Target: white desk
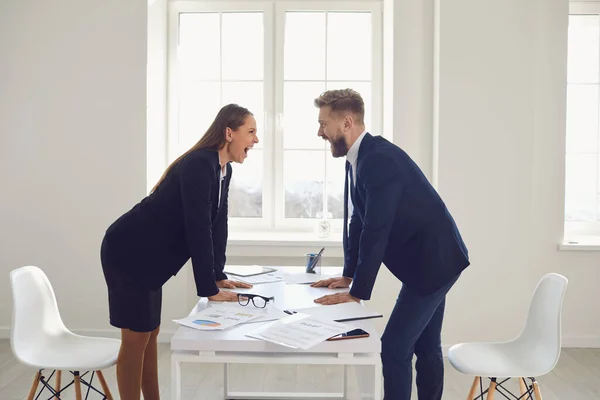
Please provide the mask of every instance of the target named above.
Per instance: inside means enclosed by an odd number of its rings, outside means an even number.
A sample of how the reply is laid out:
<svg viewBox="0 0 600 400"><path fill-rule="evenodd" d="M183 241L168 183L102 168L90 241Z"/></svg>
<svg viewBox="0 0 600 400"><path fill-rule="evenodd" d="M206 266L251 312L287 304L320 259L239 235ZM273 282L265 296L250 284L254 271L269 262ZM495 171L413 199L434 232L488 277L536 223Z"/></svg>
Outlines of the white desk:
<svg viewBox="0 0 600 400"><path fill-rule="evenodd" d="M181 400L181 364L185 362L224 364L224 399L313 399L317 398L338 399L346 399L346 390L347 366L353 366L357 371L358 382L362 398L380 400L382 396L381 344L379 335L376 331L371 320L346 322L370 332L370 338L365 338L322 343L305 351L285 347L245 336L246 333L271 322L242 324L223 331L202 331L180 326L171 340L171 376L172 400ZM296 393L232 392L228 390L227 377L229 364L279 364L344 365L344 393ZM259 284L250 289L236 291L275 296L275 305L282 309L291 309L317 306L313 300L323 295L347 290L349 289L334 290L323 288L313 288L305 284L287 284L278 281L277 283ZM207 299L201 299L190 314L200 311L207 306ZM326 274L329 268L324 268Z"/></svg>

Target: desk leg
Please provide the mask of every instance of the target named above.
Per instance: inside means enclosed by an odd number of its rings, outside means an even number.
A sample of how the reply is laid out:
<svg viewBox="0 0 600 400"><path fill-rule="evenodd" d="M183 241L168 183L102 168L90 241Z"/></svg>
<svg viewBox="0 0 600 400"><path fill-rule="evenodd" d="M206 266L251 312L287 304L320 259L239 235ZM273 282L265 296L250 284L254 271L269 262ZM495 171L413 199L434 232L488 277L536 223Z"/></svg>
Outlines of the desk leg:
<svg viewBox="0 0 600 400"><path fill-rule="evenodd" d="M175 354L172 354L171 359L171 400L181 400L181 362L177 358Z"/></svg>

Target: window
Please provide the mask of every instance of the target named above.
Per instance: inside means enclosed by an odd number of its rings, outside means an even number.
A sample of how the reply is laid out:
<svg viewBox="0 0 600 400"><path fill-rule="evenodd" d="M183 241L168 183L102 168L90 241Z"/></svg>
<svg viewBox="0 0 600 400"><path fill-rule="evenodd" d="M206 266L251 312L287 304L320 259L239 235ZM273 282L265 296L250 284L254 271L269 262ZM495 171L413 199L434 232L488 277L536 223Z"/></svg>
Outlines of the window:
<svg viewBox="0 0 600 400"><path fill-rule="evenodd" d="M600 43L600 2L572 2L570 8L568 35L567 113L566 152L565 211L565 235L571 236L600 235L600 201L599 166L600 140L599 117L600 69L599 65Z"/></svg>
<svg viewBox="0 0 600 400"><path fill-rule="evenodd" d="M341 229L343 213L344 158L335 159L331 156L328 143L317 137L317 111L312 101L325 90L350 87L359 92L365 101L367 131L381 134L381 15L379 1L352 2L337 1L329 2L244 1L238 2L209 2L173 2L170 7L169 74L169 159L173 160L199 140L223 105L236 103L248 108L256 118L260 143L252 150L243 164L231 164L234 170L229 197L230 226L245 229L313 230L317 220L328 218L335 229Z"/></svg>

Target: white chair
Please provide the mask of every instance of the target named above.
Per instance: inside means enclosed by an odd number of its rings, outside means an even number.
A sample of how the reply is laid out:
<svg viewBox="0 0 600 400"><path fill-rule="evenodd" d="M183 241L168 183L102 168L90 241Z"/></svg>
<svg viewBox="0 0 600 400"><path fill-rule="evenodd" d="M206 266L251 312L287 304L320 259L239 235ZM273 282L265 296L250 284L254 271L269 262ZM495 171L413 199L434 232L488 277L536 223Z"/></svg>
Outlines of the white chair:
<svg viewBox="0 0 600 400"><path fill-rule="evenodd" d="M16 358L22 363L38 369L27 400L33 399L40 382L43 386L40 393L46 388L57 397L73 383L77 400L81 400L81 385L100 394L104 399L113 400L101 370L114 365L116 363L121 341L116 339L87 337L74 334L66 328L61 318L52 286L44 272L36 266L27 266L11 271L10 276L13 299L13 311L11 333L11 347ZM70 371L74 378L68 385L61 389L61 371ZM98 376L103 392L92 386L94 374ZM56 386L52 387L49 382L56 371ZM47 379L42 374L44 370L53 370ZM91 371L89 382L83 377Z"/></svg>
<svg viewBox="0 0 600 400"><path fill-rule="evenodd" d="M556 366L561 353L561 309L568 281L564 276L551 273L542 278L535 289L524 328L516 338L510 341L497 343L465 343L456 345L450 348L448 356L450 364L460 372L475 377L467 400L483 399L487 393L487 400L492 400L497 392L507 397L504 392L512 394L503 384L511 378L518 378L521 397L514 396L522 400L531 399L542 400L540 389L535 377L546 375ZM491 379L489 387L484 387L482 379ZM479 386L479 396L475 396ZM528 386L527 377L531 382Z"/></svg>

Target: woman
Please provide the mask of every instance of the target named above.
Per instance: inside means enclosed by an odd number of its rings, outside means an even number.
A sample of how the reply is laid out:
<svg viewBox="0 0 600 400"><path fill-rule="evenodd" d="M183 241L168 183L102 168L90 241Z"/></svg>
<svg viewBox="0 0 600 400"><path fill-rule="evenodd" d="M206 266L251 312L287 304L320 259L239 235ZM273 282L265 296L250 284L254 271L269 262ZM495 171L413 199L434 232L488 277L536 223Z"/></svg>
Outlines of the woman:
<svg viewBox="0 0 600 400"><path fill-rule="evenodd" d="M117 363L117 380L121 400L139 400L141 390L145 400L159 399L157 364L157 336L159 331L163 284L191 258L197 294L212 301L238 301L235 293L220 290L220 288L252 287L248 284L228 280L224 272L227 231L227 200L232 171L229 162L243 163L249 150L258 142L255 118L247 109L231 103L222 108L205 134L195 145L171 164L147 197L118 219L107 230L101 247L101 260L108 288L110 324L121 329L122 342Z"/></svg>

